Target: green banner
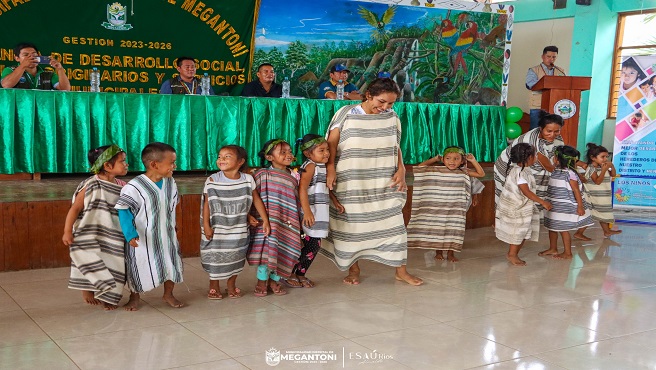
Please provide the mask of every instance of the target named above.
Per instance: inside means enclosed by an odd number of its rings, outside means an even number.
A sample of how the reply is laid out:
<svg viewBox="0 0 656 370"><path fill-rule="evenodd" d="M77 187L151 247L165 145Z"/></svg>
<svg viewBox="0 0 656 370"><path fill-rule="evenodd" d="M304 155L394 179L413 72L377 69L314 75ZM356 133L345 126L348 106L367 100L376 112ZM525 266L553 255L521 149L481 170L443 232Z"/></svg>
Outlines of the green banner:
<svg viewBox="0 0 656 370"><path fill-rule="evenodd" d="M119 3L112 0L68 0L64 2L48 0L0 0L0 68L16 65L12 48L18 43L27 41L36 44L42 55L53 55L59 59L66 70L74 91L89 91L89 73L95 66L101 73L101 92L157 93L162 83L176 75L175 59L181 55L196 58L198 76L208 72L215 92L238 95L248 79L253 48L253 31L260 0L223 1L219 0L123 0Z"/></svg>

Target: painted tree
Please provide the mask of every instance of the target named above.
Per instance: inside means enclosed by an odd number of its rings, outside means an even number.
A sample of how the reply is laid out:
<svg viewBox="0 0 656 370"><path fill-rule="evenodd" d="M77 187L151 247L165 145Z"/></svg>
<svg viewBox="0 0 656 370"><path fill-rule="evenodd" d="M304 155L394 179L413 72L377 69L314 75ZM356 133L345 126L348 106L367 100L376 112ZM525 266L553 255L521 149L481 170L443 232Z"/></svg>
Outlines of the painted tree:
<svg viewBox="0 0 656 370"><path fill-rule="evenodd" d="M306 67L306 66L309 61L307 47L302 42L297 40L297 41L291 43L287 49L285 58L286 60L286 67L291 69L290 80L298 70Z"/></svg>
<svg viewBox="0 0 656 370"><path fill-rule="evenodd" d="M258 49L254 52L252 68L252 72L253 76L257 73L257 69L260 64L268 62L268 57L267 53L263 50L262 49Z"/></svg>
<svg viewBox="0 0 656 370"><path fill-rule="evenodd" d="M285 74L281 73L285 65L285 58L282 52L275 47L273 47L267 55L267 62L273 65L276 72L277 70L276 77L276 81L279 82L284 79L284 75Z"/></svg>

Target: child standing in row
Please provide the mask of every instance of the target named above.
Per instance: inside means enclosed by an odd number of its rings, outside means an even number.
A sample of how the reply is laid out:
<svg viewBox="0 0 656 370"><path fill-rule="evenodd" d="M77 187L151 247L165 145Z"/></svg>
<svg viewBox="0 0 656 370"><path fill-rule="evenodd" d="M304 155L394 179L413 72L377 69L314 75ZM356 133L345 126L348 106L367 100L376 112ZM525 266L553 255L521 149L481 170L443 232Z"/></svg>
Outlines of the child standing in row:
<svg viewBox="0 0 656 370"><path fill-rule="evenodd" d="M96 305L102 303L106 311L116 309L121 298L125 280L124 238L120 230L118 215L114 207L118 200L122 187L127 183L115 177L127 175L128 166L125 152L116 145L107 145L88 151L88 158L93 175L80 183L74 193L71 207L67 215L62 239L64 244L70 247L71 271L68 288L82 290L83 299L89 304Z"/></svg>
<svg viewBox="0 0 656 370"><path fill-rule="evenodd" d="M294 267L298 261L301 248L300 234L301 230L298 209L299 209L297 192L298 182L288 169L294 159L290 145L282 139L274 139L266 142L263 148L259 153L263 163L270 162L271 166L257 171L254 176L257 190L266 208L271 230L270 235L266 236L264 231L263 218L257 219L261 223L255 229L247 259L250 265L257 265L257 276L258 282L255 288L254 295L260 297L266 296L269 288L275 295L283 295L288 293L279 283L280 277L289 278Z"/></svg>
<svg viewBox="0 0 656 370"><path fill-rule="evenodd" d="M458 262L454 252L461 252L464 239L467 211L470 205L471 197L471 177L483 177L485 172L472 154L466 154L462 148L453 146L445 149L441 159L445 166L431 166L440 160L435 157L421 163L413 169L415 177L412 204L412 213L408 228L408 248L423 248L436 250L435 260L445 260L444 251L447 251L446 258L449 262ZM474 171L466 168L467 161L473 165Z"/></svg>
<svg viewBox="0 0 656 370"><path fill-rule="evenodd" d="M616 177L616 171L612 162L608 161L609 153L605 147L597 145L593 143L588 143L586 157L588 165L584 177L586 181L584 184L586 191L587 200L592 204L591 215L592 219L598 221L606 238L612 235L621 233L621 230L612 230L609 225L614 223L614 218L612 204L612 196L611 177Z"/></svg>
<svg viewBox="0 0 656 370"><path fill-rule="evenodd" d="M509 244L509 250L507 254L508 261L514 265L523 266L527 263L517 256L526 240L538 241L540 224L540 212L534 203L540 203L547 211L552 208L550 203L540 198L535 194L536 186L536 181L530 168L536 161L535 147L527 143L519 143L512 148L510 154L510 160L507 167L506 181L496 207L495 224L495 234L498 239Z"/></svg>
<svg viewBox="0 0 656 370"><path fill-rule="evenodd" d="M562 259L572 259L571 244L571 236L568 231L582 229L593 224L589 211L590 207L583 197L583 186L576 171L576 166L581 152L572 147L564 145L554 148L554 163L555 169L551 175L547 191L547 199L552 205L552 209L545 213L544 225L549 231L550 248L539 253L540 256L551 255L555 258ZM558 253L557 243L559 233L563 240L564 248L564 253Z"/></svg>
<svg viewBox="0 0 656 370"><path fill-rule="evenodd" d="M269 222L264 205L256 189L255 181L251 175L245 173L247 157L247 153L244 148L234 145L229 145L220 149L216 164L220 170L206 179L201 201L201 237L200 254L201 264L210 277L208 298L212 300L223 299L220 288L220 279L227 279L227 293L230 298L241 298L241 290L236 287L236 277L243 270L249 245L250 235L248 227L248 214L253 204L263 222L262 229L264 236L269 235L270 229Z"/></svg>
<svg viewBox="0 0 656 370"><path fill-rule="evenodd" d="M140 297L140 293L149 291L164 283L163 301L177 309L184 305L173 296L174 284L183 282L183 268L176 231L175 209L178 203L178 193L176 184L172 176L176 166L176 153L174 148L164 143L155 142L147 145L140 154L147 173L135 177L123 188L115 208L118 209L120 222L123 233L130 246L126 251L127 280L131 293L129 302L125 306L126 310L133 311L137 310Z"/></svg>

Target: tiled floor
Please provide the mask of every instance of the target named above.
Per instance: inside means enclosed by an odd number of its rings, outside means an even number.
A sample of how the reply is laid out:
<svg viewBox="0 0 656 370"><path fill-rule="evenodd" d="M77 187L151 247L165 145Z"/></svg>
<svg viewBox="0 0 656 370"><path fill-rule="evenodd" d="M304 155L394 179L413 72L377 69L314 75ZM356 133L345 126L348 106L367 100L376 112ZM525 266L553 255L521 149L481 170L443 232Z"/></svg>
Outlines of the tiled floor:
<svg viewBox="0 0 656 370"><path fill-rule="evenodd" d="M161 301L161 289L144 295L140 312L108 311L82 304L79 292L67 289L67 268L0 273L0 369L148 369L171 368L198 369L268 369L265 353L272 348L280 352L276 369L342 368L355 369L631 369L656 368L656 227L619 223L624 233L604 240L598 227L590 229L591 242L575 242L573 261L561 261L536 256L548 238L543 232L540 243L528 243L521 254L529 264L525 267L510 266L505 259L505 246L495 239L492 228L468 230L465 248L456 264L434 261L432 251L410 250L408 268L426 280L422 287L413 287L393 280L393 268L364 261L361 286L346 286L341 283L342 274L323 256L316 261L308 275L318 284L314 289L289 289L289 295L258 298L249 293L240 299L206 300L207 276L196 259L185 259L185 283L176 287L175 294L188 305L181 309L170 308ZM249 267L239 276L238 285L245 291L251 291L255 283L254 269ZM325 363L307 363L309 356L323 357Z"/></svg>

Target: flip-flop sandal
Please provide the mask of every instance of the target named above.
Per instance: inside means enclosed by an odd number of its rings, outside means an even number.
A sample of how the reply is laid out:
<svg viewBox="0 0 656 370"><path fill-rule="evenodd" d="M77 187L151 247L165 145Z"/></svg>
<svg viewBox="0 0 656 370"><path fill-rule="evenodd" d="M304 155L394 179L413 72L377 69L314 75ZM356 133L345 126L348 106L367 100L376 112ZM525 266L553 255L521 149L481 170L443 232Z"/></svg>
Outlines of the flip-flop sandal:
<svg viewBox="0 0 656 370"><path fill-rule="evenodd" d="M307 288L313 288L315 285L310 279L305 277L304 279L299 279L299 281L302 285L302 287Z"/></svg>
<svg viewBox="0 0 656 370"><path fill-rule="evenodd" d="M269 285L269 289L274 295L278 295L279 296L288 294L288 292L282 288L282 287L279 283L277 289L275 289Z"/></svg>
<svg viewBox="0 0 656 370"><path fill-rule="evenodd" d="M223 299L223 295L221 293L214 289L210 289L208 292L208 299L213 300L219 300Z"/></svg>
<svg viewBox="0 0 656 370"><path fill-rule="evenodd" d="M257 285L254 291L254 295L257 297L263 297L267 296L268 293L266 288L265 287L264 291L258 289L258 287Z"/></svg>
<svg viewBox="0 0 656 370"><path fill-rule="evenodd" d="M240 289L236 287L234 292L232 293L230 293L226 288L226 292L228 296L230 299L234 299L241 298L242 296L241 291Z"/></svg>
<svg viewBox="0 0 656 370"><path fill-rule="evenodd" d="M280 278L280 281L285 285L290 288L303 288L302 282L297 279L293 278ZM290 281L294 281L298 283L298 285L294 285L289 282Z"/></svg>

